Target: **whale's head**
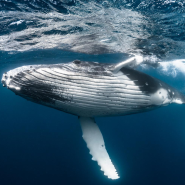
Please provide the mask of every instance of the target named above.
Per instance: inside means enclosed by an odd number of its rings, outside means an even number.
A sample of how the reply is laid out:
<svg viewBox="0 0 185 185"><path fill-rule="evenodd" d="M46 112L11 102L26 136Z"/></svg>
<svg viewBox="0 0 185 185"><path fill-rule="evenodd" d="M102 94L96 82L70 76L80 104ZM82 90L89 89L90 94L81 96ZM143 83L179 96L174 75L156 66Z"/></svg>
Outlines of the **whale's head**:
<svg viewBox="0 0 185 185"><path fill-rule="evenodd" d="M28 66L25 66L17 68L16 68L5 73L4 73L1 81L4 87L6 87L15 93L15 94L20 96L26 99L34 102L44 104L42 103L52 104L50 105L54 104L53 97L55 95L53 92L53 88L54 88L50 83L46 83L45 80L39 80L39 78L35 76L33 76L34 71L36 71L40 66L41 65L36 65L30 66L32 65Z"/></svg>
<svg viewBox="0 0 185 185"><path fill-rule="evenodd" d="M11 90L13 91L17 91L17 92L22 89L21 88L24 84L25 86L24 82L24 80L26 84L26 81L30 81L30 80L26 78L27 74L31 74L34 70L40 66L42 65L27 65L29 66L24 66L16 68L4 73L2 77L1 81L4 87L6 87Z"/></svg>
<svg viewBox="0 0 185 185"><path fill-rule="evenodd" d="M32 66L26 66L22 67L16 68L7 72L3 74L1 82L2 82L3 86L8 88L8 89L12 91L16 94L21 96L22 95L26 94L26 91L29 91L29 88L25 88L26 86L31 88L32 84L34 83L30 81L30 80L26 78L26 74L32 72L30 71L34 70Z"/></svg>
<svg viewBox="0 0 185 185"><path fill-rule="evenodd" d="M56 101L59 101L63 103L71 102L71 101L73 97L69 95L66 95L66 90L62 87L60 86L61 80L56 80L56 76L49 73L47 73L47 79L45 75L47 71L53 68L58 69L60 69L60 64L55 65L55 64L51 65L35 65L25 66L19 67L9 71L6 73L4 73L1 81L4 87L6 87L15 93L15 94L20 96L30 101L37 103L57 109L59 109L56 104Z"/></svg>
<svg viewBox="0 0 185 185"><path fill-rule="evenodd" d="M25 76L25 74L35 69L32 69L32 66L24 66L22 67L16 68L7 72L4 73L2 77L1 81L4 87L6 87L11 90L15 92L15 93L19 93L17 92L21 91L22 86L24 82L25 81L21 81L23 80L23 76Z"/></svg>

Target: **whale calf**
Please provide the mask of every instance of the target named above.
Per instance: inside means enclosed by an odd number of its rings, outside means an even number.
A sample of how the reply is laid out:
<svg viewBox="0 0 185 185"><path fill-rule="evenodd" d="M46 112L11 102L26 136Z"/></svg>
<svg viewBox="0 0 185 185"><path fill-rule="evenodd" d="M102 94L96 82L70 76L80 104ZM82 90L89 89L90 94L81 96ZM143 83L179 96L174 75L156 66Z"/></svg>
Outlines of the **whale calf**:
<svg viewBox="0 0 185 185"><path fill-rule="evenodd" d="M131 58L118 64L105 64L94 62L86 62L78 60L69 63L65 63L48 65L32 65L20 67L9 71L3 74L2 80L2 84L16 94L28 100L66 112L77 116L81 125L83 136L93 160L97 161L98 164L106 176L111 179L118 179L119 176L112 162L106 149L102 134L94 118L98 116L120 116L148 111L172 103L185 104L185 96L172 87L161 81L148 75L128 67L133 65L134 58Z"/></svg>

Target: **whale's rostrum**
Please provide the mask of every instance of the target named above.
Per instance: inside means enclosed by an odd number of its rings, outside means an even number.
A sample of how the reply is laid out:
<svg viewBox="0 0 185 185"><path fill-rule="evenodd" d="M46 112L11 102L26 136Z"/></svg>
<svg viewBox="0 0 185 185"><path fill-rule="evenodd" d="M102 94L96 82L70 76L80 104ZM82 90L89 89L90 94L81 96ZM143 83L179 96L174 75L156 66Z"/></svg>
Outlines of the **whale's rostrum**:
<svg viewBox="0 0 185 185"><path fill-rule="evenodd" d="M78 116L82 128L83 136L93 160L97 161L105 175L112 179L118 179L119 177L106 149L103 137L99 128L94 118L98 116L120 116L147 111L172 103L185 104L185 96L170 86L163 82L148 75L128 67L134 63L134 57L127 60L118 64L105 64L94 62L84 62L77 60L69 63L65 63L48 65L32 65L20 67L9 71L3 74L2 81L3 85L14 92L16 94L31 101L47 106Z"/></svg>

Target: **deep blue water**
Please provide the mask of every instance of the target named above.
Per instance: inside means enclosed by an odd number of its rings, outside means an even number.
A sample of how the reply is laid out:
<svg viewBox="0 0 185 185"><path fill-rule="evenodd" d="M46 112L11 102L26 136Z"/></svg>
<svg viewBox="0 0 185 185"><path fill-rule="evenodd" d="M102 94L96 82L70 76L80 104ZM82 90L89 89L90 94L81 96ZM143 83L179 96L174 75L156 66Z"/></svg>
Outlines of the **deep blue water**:
<svg viewBox="0 0 185 185"><path fill-rule="evenodd" d="M110 180L100 171L100 167L92 160L82 136L81 129L77 117L46 107L28 101L16 95L7 89L0 85L0 185L57 185L61 184L72 185L78 184L85 185L113 184L118 185L185 185L185 106L174 104L149 112L121 117L95 118L104 136L107 150L120 176L118 180ZM185 42L185 6L184 1L146 1L132 0L116 1L54 0L43 0L27 1L10 0L8 1L0 1L0 77L5 72L18 66L33 64L49 64L64 62L69 62L76 59L91 61L114 63L122 61L130 54L136 54L144 57L144 63L138 69L158 78L175 87L185 94L185 85L184 81L185 73L184 60ZM159 67L155 65L158 61L163 62Z"/></svg>

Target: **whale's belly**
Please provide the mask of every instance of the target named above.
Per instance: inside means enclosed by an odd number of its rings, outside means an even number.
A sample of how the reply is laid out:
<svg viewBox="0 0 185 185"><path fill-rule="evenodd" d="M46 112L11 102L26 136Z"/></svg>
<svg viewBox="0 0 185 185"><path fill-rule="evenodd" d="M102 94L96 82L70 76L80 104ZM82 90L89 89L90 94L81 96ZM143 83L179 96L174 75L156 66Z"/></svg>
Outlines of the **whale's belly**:
<svg viewBox="0 0 185 185"><path fill-rule="evenodd" d="M123 75L117 76L94 76L76 73L74 74L65 74L64 72L60 74L60 70L55 70L55 75L61 76L55 80L57 88L52 91L59 94L63 97L70 101L66 101L56 100L55 102L55 106L62 110L76 115L85 116L92 116L122 115L131 113L141 111L141 107L144 108L150 104L150 97L141 92L137 86L135 86L134 82L128 79L128 77ZM62 78L62 82L63 83L59 84L59 78ZM51 74L54 75L54 73Z"/></svg>
<svg viewBox="0 0 185 185"><path fill-rule="evenodd" d="M150 108L151 106L150 100L150 96L141 91L137 85L133 81L129 79L127 75L120 72L115 75L105 75L91 74L75 71L71 71L65 68L61 67L53 66L55 67L39 67L34 69L26 70L20 72L15 75L11 81L12 86L16 86L20 88L20 90L15 92L21 96L37 103L52 107L59 110L76 115L81 116L86 116L90 117L97 116L113 116L122 115L140 112Z"/></svg>

